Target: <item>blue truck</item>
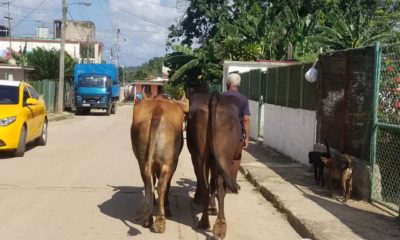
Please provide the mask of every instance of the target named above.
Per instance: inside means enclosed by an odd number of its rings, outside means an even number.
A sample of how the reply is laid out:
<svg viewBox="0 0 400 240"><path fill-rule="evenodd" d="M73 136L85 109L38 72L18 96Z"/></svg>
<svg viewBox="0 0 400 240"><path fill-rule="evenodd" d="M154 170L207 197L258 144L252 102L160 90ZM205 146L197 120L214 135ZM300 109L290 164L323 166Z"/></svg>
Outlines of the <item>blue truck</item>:
<svg viewBox="0 0 400 240"><path fill-rule="evenodd" d="M102 109L106 111L106 115L115 114L117 109L117 104L119 100L120 92L120 82L118 78L118 70L115 64L76 64L74 68L74 78L75 100L76 114L89 114L92 109Z"/></svg>

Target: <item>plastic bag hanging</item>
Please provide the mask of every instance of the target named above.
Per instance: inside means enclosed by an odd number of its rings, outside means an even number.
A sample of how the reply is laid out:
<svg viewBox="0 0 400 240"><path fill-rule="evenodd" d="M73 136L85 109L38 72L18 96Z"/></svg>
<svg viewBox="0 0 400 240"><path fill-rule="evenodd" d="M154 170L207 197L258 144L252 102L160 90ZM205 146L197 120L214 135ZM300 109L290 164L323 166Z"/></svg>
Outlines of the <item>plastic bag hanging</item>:
<svg viewBox="0 0 400 240"><path fill-rule="evenodd" d="M319 60L316 60L313 65L305 74L305 78L308 82L313 83L317 81L318 73L317 68L316 70L316 65L318 61Z"/></svg>

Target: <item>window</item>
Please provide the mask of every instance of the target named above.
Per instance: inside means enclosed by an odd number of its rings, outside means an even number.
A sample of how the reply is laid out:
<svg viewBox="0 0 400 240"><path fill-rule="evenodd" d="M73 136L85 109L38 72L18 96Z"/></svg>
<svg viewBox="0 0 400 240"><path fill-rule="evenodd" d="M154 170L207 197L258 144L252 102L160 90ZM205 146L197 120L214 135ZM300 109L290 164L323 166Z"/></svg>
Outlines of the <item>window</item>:
<svg viewBox="0 0 400 240"><path fill-rule="evenodd" d="M36 90L32 88L34 87L28 87L30 94L32 97L33 98L34 98L38 100L39 98L39 94L35 91Z"/></svg>
<svg viewBox="0 0 400 240"><path fill-rule="evenodd" d="M23 103L25 104L27 100L27 99L31 97L27 87L24 87Z"/></svg>
<svg viewBox="0 0 400 240"><path fill-rule="evenodd" d="M1 85L0 88L0 105L5 104L18 104L19 100L19 88L16 86L5 86Z"/></svg>

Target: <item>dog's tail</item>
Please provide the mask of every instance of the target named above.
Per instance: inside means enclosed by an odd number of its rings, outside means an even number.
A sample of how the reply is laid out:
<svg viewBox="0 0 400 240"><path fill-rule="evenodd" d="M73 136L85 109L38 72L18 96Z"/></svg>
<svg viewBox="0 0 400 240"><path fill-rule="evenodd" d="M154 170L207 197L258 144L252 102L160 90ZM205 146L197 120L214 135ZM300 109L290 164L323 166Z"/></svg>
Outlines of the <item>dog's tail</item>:
<svg viewBox="0 0 400 240"><path fill-rule="evenodd" d="M344 156L346 159L348 163L347 168L351 168L352 166L352 160L350 156L346 154L344 154Z"/></svg>
<svg viewBox="0 0 400 240"><path fill-rule="evenodd" d="M326 146L326 150L329 155L330 156L331 156L330 153L330 149L327 139L324 139L325 144Z"/></svg>

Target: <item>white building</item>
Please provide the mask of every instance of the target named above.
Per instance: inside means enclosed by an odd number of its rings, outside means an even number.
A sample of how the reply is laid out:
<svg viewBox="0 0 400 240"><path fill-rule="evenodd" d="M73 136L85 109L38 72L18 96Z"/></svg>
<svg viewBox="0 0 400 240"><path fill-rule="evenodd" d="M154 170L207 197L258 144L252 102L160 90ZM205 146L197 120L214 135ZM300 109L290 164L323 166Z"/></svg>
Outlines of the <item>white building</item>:
<svg viewBox="0 0 400 240"><path fill-rule="evenodd" d="M102 58L103 44L95 40L95 27L94 23L85 21L68 21L66 32L65 51L78 62L91 63L102 63ZM59 51L61 44L60 33L61 21L54 21L53 38L48 38L50 35L47 28L42 26L37 28L37 33L35 37L25 37L21 38L15 37L0 37L0 49L5 49L11 46L12 49L17 52L26 46L28 52L35 48L40 47L49 50L53 48Z"/></svg>
<svg viewBox="0 0 400 240"><path fill-rule="evenodd" d="M12 49L17 52L21 49L24 49L26 43L27 50L28 52L35 48L40 47L49 50L53 48L59 51L60 45L61 40L57 39L49 39L17 38L11 38L11 43L9 37L0 38L0 49L6 49L11 45ZM78 41L74 41L66 40L65 43L65 51L73 58L78 62L101 63L102 59L102 49L103 45L99 42L93 43L94 54L88 58L82 55L82 51L86 44Z"/></svg>

